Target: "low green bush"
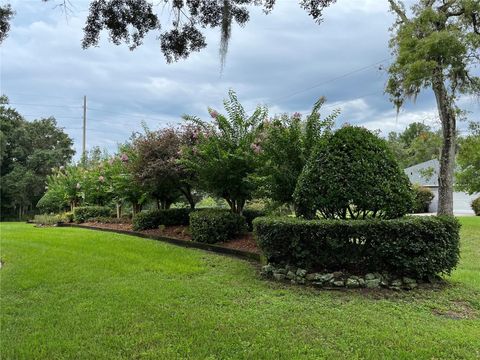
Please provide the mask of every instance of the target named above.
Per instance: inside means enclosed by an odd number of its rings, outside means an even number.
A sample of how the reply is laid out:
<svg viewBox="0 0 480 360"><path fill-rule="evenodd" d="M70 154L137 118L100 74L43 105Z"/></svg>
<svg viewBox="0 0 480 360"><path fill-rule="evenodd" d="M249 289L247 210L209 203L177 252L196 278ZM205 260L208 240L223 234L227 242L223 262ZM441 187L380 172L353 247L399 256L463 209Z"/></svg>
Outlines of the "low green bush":
<svg viewBox="0 0 480 360"><path fill-rule="evenodd" d="M240 215L232 213L228 210L216 209L206 209L193 212L190 215L190 228L192 240L205 243L215 243L228 241L246 230L246 225L245 218Z"/></svg>
<svg viewBox="0 0 480 360"><path fill-rule="evenodd" d="M472 201L471 206L476 216L480 216L480 197L479 197Z"/></svg>
<svg viewBox="0 0 480 360"><path fill-rule="evenodd" d="M414 200L413 213L426 213L429 211L429 207L435 195L429 188L418 186L413 187L414 196Z"/></svg>
<svg viewBox="0 0 480 360"><path fill-rule="evenodd" d="M46 214L42 214L38 215L34 215L33 222L38 225L45 225L49 226L54 225L61 221L61 219L60 215Z"/></svg>
<svg viewBox="0 0 480 360"><path fill-rule="evenodd" d="M111 214L111 208L104 206L84 206L80 207L76 207L73 212L73 220L78 223L82 223L92 218L101 217L109 217Z"/></svg>
<svg viewBox="0 0 480 360"><path fill-rule="evenodd" d="M133 219L132 223L134 231L142 230L158 228L158 226L162 225L169 226L178 226L182 225L185 226L189 225L189 215L193 210L189 208L173 208L171 209L153 210L142 212L136 215Z"/></svg>
<svg viewBox="0 0 480 360"><path fill-rule="evenodd" d="M108 224L128 224L132 222L132 221L129 216L124 216L119 218L115 217L98 217L87 219L88 222L94 222Z"/></svg>
<svg viewBox="0 0 480 360"><path fill-rule="evenodd" d="M65 223L72 223L74 220L74 216L73 212L68 211L70 212L65 212L60 214L60 221L64 222Z"/></svg>
<svg viewBox="0 0 480 360"><path fill-rule="evenodd" d="M266 212L262 210L248 209L244 209L242 214L244 217L247 225L248 231L252 231L253 229L253 220L258 217L266 216Z"/></svg>
<svg viewBox="0 0 480 360"><path fill-rule="evenodd" d="M263 218L254 219L254 230L257 243L270 263L282 265L292 265L309 270L327 271L346 270L354 272L386 272L397 275L409 276L421 279L435 274L450 273L459 260L459 223L454 217L410 217L387 220L374 219L366 220L304 220L293 218Z"/></svg>

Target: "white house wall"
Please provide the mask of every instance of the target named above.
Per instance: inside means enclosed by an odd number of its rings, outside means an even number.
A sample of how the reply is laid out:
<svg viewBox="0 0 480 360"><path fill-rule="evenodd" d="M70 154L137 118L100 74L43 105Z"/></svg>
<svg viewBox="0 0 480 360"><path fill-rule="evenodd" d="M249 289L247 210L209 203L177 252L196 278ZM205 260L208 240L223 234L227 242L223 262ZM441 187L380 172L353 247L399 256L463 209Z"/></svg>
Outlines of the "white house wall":
<svg viewBox="0 0 480 360"><path fill-rule="evenodd" d="M472 214L474 213L471 207L471 202L480 195L480 194L469 195L463 192L453 192L453 208L455 213L462 214ZM431 203L429 207L429 212L435 213L438 209L438 187L430 187L435 196Z"/></svg>

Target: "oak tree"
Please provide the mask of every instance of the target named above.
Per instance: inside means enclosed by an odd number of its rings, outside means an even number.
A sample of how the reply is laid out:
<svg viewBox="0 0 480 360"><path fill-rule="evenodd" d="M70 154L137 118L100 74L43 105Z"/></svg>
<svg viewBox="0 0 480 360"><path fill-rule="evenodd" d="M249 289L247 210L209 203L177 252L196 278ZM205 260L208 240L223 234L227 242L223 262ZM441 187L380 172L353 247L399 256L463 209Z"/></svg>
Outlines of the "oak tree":
<svg viewBox="0 0 480 360"><path fill-rule="evenodd" d="M420 0L408 11L400 0L388 0L392 11L396 14L397 18L392 31L391 46L395 59L389 70L388 92L397 109L402 106L406 99L415 98L424 89L431 89L434 93L442 126L443 143L440 160L438 213L452 215L453 211L453 179L455 163L456 137L456 124L459 111L458 98L463 94L480 94L480 78L472 71L480 61L480 2L476 0Z"/></svg>

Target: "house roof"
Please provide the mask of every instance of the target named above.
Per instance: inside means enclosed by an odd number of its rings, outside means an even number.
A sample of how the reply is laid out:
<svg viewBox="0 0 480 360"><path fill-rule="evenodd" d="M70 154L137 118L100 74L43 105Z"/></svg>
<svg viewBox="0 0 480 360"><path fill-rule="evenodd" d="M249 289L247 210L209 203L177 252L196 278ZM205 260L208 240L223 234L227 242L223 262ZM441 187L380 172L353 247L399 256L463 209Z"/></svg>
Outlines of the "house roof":
<svg viewBox="0 0 480 360"><path fill-rule="evenodd" d="M414 165L403 170L409 178L411 183L429 187L438 187L438 178L440 165L438 159L434 159L418 164Z"/></svg>

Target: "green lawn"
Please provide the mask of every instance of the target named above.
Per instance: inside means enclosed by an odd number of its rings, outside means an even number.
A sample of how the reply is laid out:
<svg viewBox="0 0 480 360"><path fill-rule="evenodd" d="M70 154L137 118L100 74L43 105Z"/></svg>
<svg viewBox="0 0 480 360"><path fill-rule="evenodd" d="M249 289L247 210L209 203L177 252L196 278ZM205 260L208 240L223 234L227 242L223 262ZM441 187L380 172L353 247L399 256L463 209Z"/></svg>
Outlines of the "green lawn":
<svg viewBox="0 0 480 360"><path fill-rule="evenodd" d="M128 236L73 228L39 228L19 223L1 223L1 259L5 262L1 271L1 338L0 353L2 359L305 359L386 359L480 359L480 218L462 218L462 261L450 280L451 285L440 289L418 290L409 292L321 291L277 284L259 279L256 266L244 261Z"/></svg>

